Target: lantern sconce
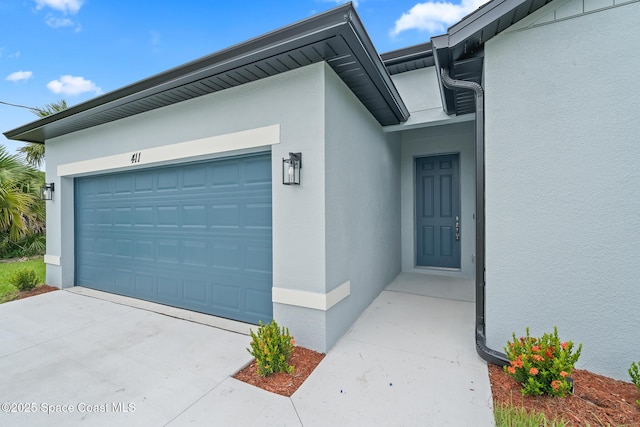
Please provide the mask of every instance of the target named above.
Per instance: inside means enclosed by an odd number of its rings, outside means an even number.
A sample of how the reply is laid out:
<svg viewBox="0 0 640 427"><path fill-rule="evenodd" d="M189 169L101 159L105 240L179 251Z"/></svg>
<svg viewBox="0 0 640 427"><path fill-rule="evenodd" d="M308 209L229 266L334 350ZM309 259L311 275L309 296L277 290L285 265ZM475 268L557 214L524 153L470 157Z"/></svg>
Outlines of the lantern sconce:
<svg viewBox="0 0 640 427"><path fill-rule="evenodd" d="M54 190L54 183L45 183L40 189L40 196L41 200L52 200L52 198Z"/></svg>
<svg viewBox="0 0 640 427"><path fill-rule="evenodd" d="M289 153L289 158L282 158L282 177L284 185L300 185L301 157L301 153Z"/></svg>

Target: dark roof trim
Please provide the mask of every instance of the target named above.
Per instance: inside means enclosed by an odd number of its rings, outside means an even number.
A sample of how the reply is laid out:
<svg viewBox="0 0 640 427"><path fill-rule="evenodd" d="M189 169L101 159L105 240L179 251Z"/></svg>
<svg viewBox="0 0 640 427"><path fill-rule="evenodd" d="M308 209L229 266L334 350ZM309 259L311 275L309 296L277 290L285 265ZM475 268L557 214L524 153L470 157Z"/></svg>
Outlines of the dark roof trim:
<svg viewBox="0 0 640 427"><path fill-rule="evenodd" d="M432 44L429 42L381 54L381 58L390 74L396 74L432 66L434 65L434 59L433 55Z"/></svg>
<svg viewBox="0 0 640 427"><path fill-rule="evenodd" d="M409 113L364 28L352 4L344 5L201 58L79 104L68 109L4 133L8 139L42 143L49 139L204 95L321 61L326 61L345 82L382 125L398 124L407 120Z"/></svg>
<svg viewBox="0 0 640 427"><path fill-rule="evenodd" d="M435 65L441 70L445 68L449 69L454 79L480 83L482 79L484 43L512 25L544 6L553 0L493 0L477 9L449 28L446 34L432 38ZM467 113L468 102L464 102L460 97L468 96L459 91L445 88L440 78L440 73L437 73L440 85L444 109L449 114L461 114L456 105L465 105L463 113Z"/></svg>

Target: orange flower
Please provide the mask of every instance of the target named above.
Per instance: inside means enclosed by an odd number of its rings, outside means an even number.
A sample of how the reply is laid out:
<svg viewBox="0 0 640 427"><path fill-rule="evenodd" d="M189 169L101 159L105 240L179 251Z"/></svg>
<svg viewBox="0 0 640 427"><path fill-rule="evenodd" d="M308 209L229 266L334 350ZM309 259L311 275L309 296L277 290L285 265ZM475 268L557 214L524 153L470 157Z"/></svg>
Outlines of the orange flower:
<svg viewBox="0 0 640 427"><path fill-rule="evenodd" d="M553 350L548 348L545 353L545 355L548 357L546 358L552 359L554 358L553 354Z"/></svg>
<svg viewBox="0 0 640 427"><path fill-rule="evenodd" d="M512 366L509 366L507 369L510 374L514 374L516 373L516 369Z"/></svg>
<svg viewBox="0 0 640 427"><path fill-rule="evenodd" d="M544 357L540 355L536 354L535 353L532 357L533 360L536 361L544 361Z"/></svg>
<svg viewBox="0 0 640 427"><path fill-rule="evenodd" d="M562 349L565 350L567 349L568 343L569 342L564 342L560 344Z"/></svg>
<svg viewBox="0 0 640 427"><path fill-rule="evenodd" d="M512 364L515 368L521 368L523 367L523 363L521 357L522 356L518 356L515 360L511 362Z"/></svg>
<svg viewBox="0 0 640 427"><path fill-rule="evenodd" d="M558 390L562 384L561 381L557 380L555 380L551 382L551 385L554 390Z"/></svg>
<svg viewBox="0 0 640 427"><path fill-rule="evenodd" d="M534 352L538 352L540 351L540 347L538 346L532 346L532 351Z"/></svg>
<svg viewBox="0 0 640 427"><path fill-rule="evenodd" d="M534 376L538 374L538 372L539 372L537 368L533 367L531 369L530 367L529 373L530 375L534 375Z"/></svg>
<svg viewBox="0 0 640 427"><path fill-rule="evenodd" d="M568 373L564 371L561 371L560 374L560 376L564 377L563 378L567 377Z"/></svg>
<svg viewBox="0 0 640 427"><path fill-rule="evenodd" d="M296 340L292 338L290 343L291 343L292 346L294 346L296 341L294 341Z"/></svg>

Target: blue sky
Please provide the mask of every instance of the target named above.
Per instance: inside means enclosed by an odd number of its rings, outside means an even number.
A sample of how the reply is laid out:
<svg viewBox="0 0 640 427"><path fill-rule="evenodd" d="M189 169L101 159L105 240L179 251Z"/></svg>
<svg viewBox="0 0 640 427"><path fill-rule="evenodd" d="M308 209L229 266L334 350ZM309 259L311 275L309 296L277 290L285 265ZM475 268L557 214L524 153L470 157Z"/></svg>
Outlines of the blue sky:
<svg viewBox="0 0 640 427"><path fill-rule="evenodd" d="M184 63L329 9L346 2L339 0L252 1L191 0L150 2L130 0L0 0L0 101L34 107L65 99L71 106ZM483 0L420 1L414 0L354 0L357 11L377 49L381 53L429 41L432 35L442 34L452 24L482 4ZM0 133L35 120L35 116L27 110L0 104ZM0 136L0 142L11 151L23 145Z"/></svg>

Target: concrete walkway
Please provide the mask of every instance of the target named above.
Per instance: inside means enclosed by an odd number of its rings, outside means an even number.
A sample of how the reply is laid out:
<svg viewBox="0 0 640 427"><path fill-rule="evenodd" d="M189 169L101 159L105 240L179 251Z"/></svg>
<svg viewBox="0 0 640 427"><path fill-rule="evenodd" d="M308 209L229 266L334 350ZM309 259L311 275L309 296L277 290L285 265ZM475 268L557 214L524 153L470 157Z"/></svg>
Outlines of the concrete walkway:
<svg viewBox="0 0 640 427"><path fill-rule="evenodd" d="M10 413L4 404L0 416L0 425L39 426L130 426L301 426L378 426L493 426L490 389L486 364L476 355L474 347L473 305L468 302L429 297L403 291L403 285L396 283L382 293L331 351L303 386L290 398L274 395L229 377L252 359L247 352L249 336L65 291L51 293L0 305L0 403L10 403Z"/></svg>

